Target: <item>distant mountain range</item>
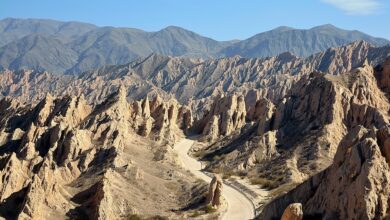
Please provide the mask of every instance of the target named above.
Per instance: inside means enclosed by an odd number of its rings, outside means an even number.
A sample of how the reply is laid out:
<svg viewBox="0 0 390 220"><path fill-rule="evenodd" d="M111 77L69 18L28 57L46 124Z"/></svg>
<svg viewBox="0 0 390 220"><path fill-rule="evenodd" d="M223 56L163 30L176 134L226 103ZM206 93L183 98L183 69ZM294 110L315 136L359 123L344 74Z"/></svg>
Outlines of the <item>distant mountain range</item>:
<svg viewBox="0 0 390 220"><path fill-rule="evenodd" d="M237 41L217 41L197 34L179 27L170 26L156 32L147 32L142 30L129 28L100 27L89 24L77 22L63 22L50 20L32 19L19 19L7 18L0 21L0 67L15 70L24 68L40 70L45 70L56 73L63 73L76 74L109 64L124 64L141 57L145 57L153 53L168 56L181 56L199 58L210 58L229 57L237 55L249 58L274 56L288 51L298 56L306 57L317 52L323 51L331 47L341 46L359 40L363 40L375 46L381 46L389 44L389 40L373 37L358 31L347 31L331 25L318 26L307 30L295 29L288 27L280 27L273 30L258 34L245 40Z"/></svg>

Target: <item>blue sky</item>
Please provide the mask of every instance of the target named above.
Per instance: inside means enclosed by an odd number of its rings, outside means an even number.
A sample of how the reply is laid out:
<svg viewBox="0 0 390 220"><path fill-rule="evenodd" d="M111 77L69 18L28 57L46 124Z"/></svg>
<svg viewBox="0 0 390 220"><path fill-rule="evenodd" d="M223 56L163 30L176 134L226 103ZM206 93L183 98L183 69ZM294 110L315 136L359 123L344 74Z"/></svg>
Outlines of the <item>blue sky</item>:
<svg viewBox="0 0 390 220"><path fill-rule="evenodd" d="M33 0L0 0L0 20L7 17L22 18L46 18L67 21L79 21L91 23L101 26L129 27L138 28L148 31L156 31L170 25L179 26L218 40L245 39L257 33L269 30L279 26L289 26L297 28L306 28L329 23L344 29L363 31L374 36L383 37L390 39L389 23L390 19L390 0L384 0L136 0Z"/></svg>

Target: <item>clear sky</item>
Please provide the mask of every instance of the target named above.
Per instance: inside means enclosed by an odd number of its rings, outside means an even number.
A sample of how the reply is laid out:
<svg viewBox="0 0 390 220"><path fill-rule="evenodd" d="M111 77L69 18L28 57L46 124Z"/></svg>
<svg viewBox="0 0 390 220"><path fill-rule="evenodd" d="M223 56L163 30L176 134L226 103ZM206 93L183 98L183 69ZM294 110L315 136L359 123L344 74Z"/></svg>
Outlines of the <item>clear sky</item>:
<svg viewBox="0 0 390 220"><path fill-rule="evenodd" d="M91 23L101 26L130 27L142 29L148 31L156 31L170 25L179 26L218 40L245 39L257 33L269 30L279 26L288 26L298 28L306 28L329 23L344 29L359 30L375 36L390 39L390 0L384 0L0 0L0 20L7 17L20 18L46 18L65 21L78 21Z"/></svg>

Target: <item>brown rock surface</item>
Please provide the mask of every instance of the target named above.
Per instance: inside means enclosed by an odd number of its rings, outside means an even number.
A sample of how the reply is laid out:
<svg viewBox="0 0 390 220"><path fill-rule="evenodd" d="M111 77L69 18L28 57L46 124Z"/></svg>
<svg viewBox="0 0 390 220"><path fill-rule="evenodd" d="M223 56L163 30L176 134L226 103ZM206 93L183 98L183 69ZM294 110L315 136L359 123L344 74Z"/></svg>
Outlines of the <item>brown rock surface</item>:
<svg viewBox="0 0 390 220"><path fill-rule="evenodd" d="M302 204L298 203L294 203L292 204L291 204L285 209L281 218L281 220L301 220L303 219Z"/></svg>

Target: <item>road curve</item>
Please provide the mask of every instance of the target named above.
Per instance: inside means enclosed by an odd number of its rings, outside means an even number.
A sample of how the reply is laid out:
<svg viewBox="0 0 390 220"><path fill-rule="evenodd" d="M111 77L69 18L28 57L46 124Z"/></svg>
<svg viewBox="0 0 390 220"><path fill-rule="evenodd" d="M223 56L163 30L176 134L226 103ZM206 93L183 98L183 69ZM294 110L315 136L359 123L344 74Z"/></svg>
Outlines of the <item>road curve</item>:
<svg viewBox="0 0 390 220"><path fill-rule="evenodd" d="M255 216L253 207L251 201L240 192L237 190L223 183L223 188L222 195L228 203L227 211L222 215L222 220L244 220L253 219ZM193 145L194 141L189 139L183 139L175 144L174 148L178 154L184 168L188 170L192 173L197 177L209 183L211 180L211 178L201 171L202 167L200 162L193 158L188 155L188 152Z"/></svg>

